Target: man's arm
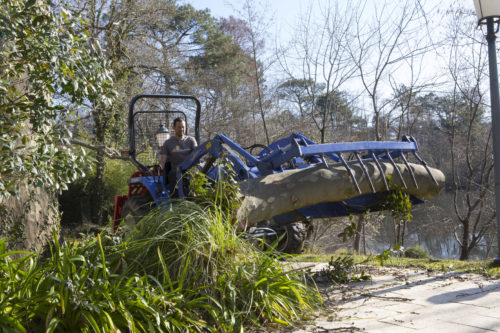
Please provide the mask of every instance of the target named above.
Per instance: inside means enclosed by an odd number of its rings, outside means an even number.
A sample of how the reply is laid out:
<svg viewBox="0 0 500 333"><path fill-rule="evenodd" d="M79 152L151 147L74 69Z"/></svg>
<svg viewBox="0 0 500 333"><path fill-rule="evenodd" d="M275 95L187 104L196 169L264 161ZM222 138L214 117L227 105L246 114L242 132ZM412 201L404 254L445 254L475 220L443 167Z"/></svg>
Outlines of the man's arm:
<svg viewBox="0 0 500 333"><path fill-rule="evenodd" d="M196 139L193 137L191 137L191 150L192 150L197 147L198 144L197 143Z"/></svg>
<svg viewBox="0 0 500 333"><path fill-rule="evenodd" d="M160 154L160 156L159 163L161 168L163 169L165 165L167 159L167 155L165 154Z"/></svg>

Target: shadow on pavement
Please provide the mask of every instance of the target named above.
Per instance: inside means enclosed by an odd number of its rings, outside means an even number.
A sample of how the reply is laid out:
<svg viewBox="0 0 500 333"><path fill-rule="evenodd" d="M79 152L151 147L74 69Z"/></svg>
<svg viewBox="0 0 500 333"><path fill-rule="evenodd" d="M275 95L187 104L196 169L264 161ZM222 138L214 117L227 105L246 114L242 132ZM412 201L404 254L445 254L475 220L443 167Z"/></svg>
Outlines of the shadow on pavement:
<svg viewBox="0 0 500 333"><path fill-rule="evenodd" d="M495 284L483 288L479 287L465 289L452 291L435 295L426 299L430 302L436 304L444 304L450 302L455 302L463 300L466 298L466 300L473 300L478 299L487 295L492 292L500 292L500 284Z"/></svg>

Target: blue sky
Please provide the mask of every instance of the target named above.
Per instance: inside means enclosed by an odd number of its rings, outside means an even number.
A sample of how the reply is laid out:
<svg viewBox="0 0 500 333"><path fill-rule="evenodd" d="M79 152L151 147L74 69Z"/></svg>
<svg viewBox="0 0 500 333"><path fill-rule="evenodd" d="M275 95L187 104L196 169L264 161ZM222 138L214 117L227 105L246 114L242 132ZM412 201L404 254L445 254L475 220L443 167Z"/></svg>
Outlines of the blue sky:
<svg viewBox="0 0 500 333"><path fill-rule="evenodd" d="M293 24L298 18L301 12L308 3L308 1L300 0L254 0L255 6L259 11L263 8L267 8L266 15L266 19L269 19L273 21L269 33L273 35L273 36L279 32L280 36L280 39L288 39L291 32ZM228 17L231 15L238 17L237 11L242 9L245 0L233 0L229 1L225 0L184 0L184 2L190 4L197 9L204 9L208 8L214 17Z"/></svg>
<svg viewBox="0 0 500 333"><path fill-rule="evenodd" d="M293 19L300 11L300 7L303 7L308 2L303 0L283 0L261 1L257 0L253 2L257 5L255 6L260 8L268 6L272 12L276 12L276 18L280 21L285 21L289 19ZM230 1L224 0L183 0L198 9L203 9L208 8L214 16L219 17L223 16L236 15L234 9L232 8L241 9L246 0L234 0Z"/></svg>
<svg viewBox="0 0 500 333"><path fill-rule="evenodd" d="M297 20L300 15L310 4L314 3L316 8L318 4L326 4L328 0L252 0L256 8L269 8L265 15L274 20L274 32L279 31L281 35L285 34L286 37L288 31L292 30L291 28ZM213 16L218 17L238 16L237 11L241 9L246 0L180 0L190 4L197 9L209 9ZM452 6L456 7L461 6L472 9L474 9L473 0L439 0L438 2L444 9ZM437 2L432 1L423 1L429 5L434 6ZM369 0L368 2L373 1L379 0ZM345 0L344 2L349 2L349 0ZM391 0L395 2L400 0Z"/></svg>
<svg viewBox="0 0 500 333"><path fill-rule="evenodd" d="M313 4L317 12L318 8L327 4L329 0L250 0L256 10L261 11L266 8L265 12L266 19L273 21L266 32L270 35L266 39L266 44L268 51L272 51L275 45L285 46L291 38L301 14L306 13L309 5ZM444 34L446 21L445 14L448 10L462 7L467 10L474 10L473 0L414 0L415 2L420 1L427 8L426 13L431 9L434 14L429 16L431 20L431 24L434 28L433 34L436 36ZM208 8L214 17L228 17L231 15L239 17L238 10L241 11L246 0L179 0L192 5L197 9L203 9ZM424 63L422 76L432 76L447 65L441 61L446 61L446 59L437 59L435 55L431 54L423 60ZM404 78L410 75L402 69L398 74L398 78ZM367 0L368 7L379 4L379 0ZM350 6L351 0L339 0L340 4ZM385 0L388 4L401 0ZM320 18L322 13L318 12L312 14ZM353 82L352 87L360 86L358 82ZM470 30L476 27L471 25ZM386 86L388 82L386 78L385 82ZM369 9L366 13L371 13Z"/></svg>

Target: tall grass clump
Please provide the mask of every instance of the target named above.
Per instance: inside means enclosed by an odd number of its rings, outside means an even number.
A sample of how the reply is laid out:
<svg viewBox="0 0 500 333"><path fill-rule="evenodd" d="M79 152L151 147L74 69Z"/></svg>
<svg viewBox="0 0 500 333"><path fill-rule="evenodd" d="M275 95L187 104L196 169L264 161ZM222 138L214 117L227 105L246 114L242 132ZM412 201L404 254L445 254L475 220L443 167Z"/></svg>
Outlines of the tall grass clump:
<svg viewBox="0 0 500 333"><path fill-rule="evenodd" d="M40 254L24 252L5 252L5 240L0 242L0 329L4 332L148 332L154 331L163 332L202 331L205 324L197 314L197 309L205 305L204 301L186 289L169 288L148 275L132 273L116 274L117 266L110 261L106 252L113 252L114 245L110 236L100 236L87 241L60 244L55 236L47 258L42 258ZM24 255L17 259L8 259L13 255Z"/></svg>
<svg viewBox="0 0 500 333"><path fill-rule="evenodd" d="M306 316L319 305L319 296L316 289L303 283L300 274L282 267L273 254L260 251L238 235L233 226L231 212L235 205L230 196L235 194L221 195L235 189L228 181L225 188L208 189L207 181L203 180L198 183L212 195L195 196L193 200L180 201L170 206L158 208L145 217L126 238L102 233L96 237L87 237L80 241L60 242L55 235L49 249L43 253L7 252L4 240L0 242L0 330L4 332L224 332L243 331L249 325L262 325L268 323L288 325Z"/></svg>
<svg viewBox="0 0 500 333"><path fill-rule="evenodd" d="M296 272L288 272L272 252L263 252L237 234L234 227L231 214L236 206L236 189L230 180L220 181L215 188L210 188L202 174L192 175L194 184L194 201L182 200L170 207L160 208L151 213L137 225L136 229L127 241L126 260L138 271L155 276L160 282L175 281L179 285L190 290L198 290L217 311L212 312L216 327L225 331L232 331L236 328L240 329L246 324L258 325L267 322L289 325L306 315L316 308L320 299L316 289L303 283L303 276ZM200 188L204 195L199 196Z"/></svg>
<svg viewBox="0 0 500 333"><path fill-rule="evenodd" d="M175 281L175 286L200 291L210 305L217 308L212 319L224 330L231 331L236 327L241 328L246 324L260 325L265 322L273 322L288 325L315 309L319 299L317 290L304 284L299 273L288 272L270 252L262 252L236 234L235 229L226 219L227 217L215 208L208 209L193 202L183 201L173 206L171 210L153 212L138 225L136 232L127 242L126 257L130 269L153 276L164 283Z"/></svg>

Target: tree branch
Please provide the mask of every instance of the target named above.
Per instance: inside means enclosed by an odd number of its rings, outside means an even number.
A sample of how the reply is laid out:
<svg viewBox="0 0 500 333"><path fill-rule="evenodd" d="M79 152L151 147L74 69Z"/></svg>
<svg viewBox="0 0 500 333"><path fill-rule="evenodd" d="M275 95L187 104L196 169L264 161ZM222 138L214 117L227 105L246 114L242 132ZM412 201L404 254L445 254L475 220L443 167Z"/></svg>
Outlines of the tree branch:
<svg viewBox="0 0 500 333"><path fill-rule="evenodd" d="M95 146L85 142L75 139L71 139L68 141L72 144L81 146L95 151L103 153L105 156L111 159L118 159L127 161L131 161L130 155L123 155L114 149L104 146Z"/></svg>

